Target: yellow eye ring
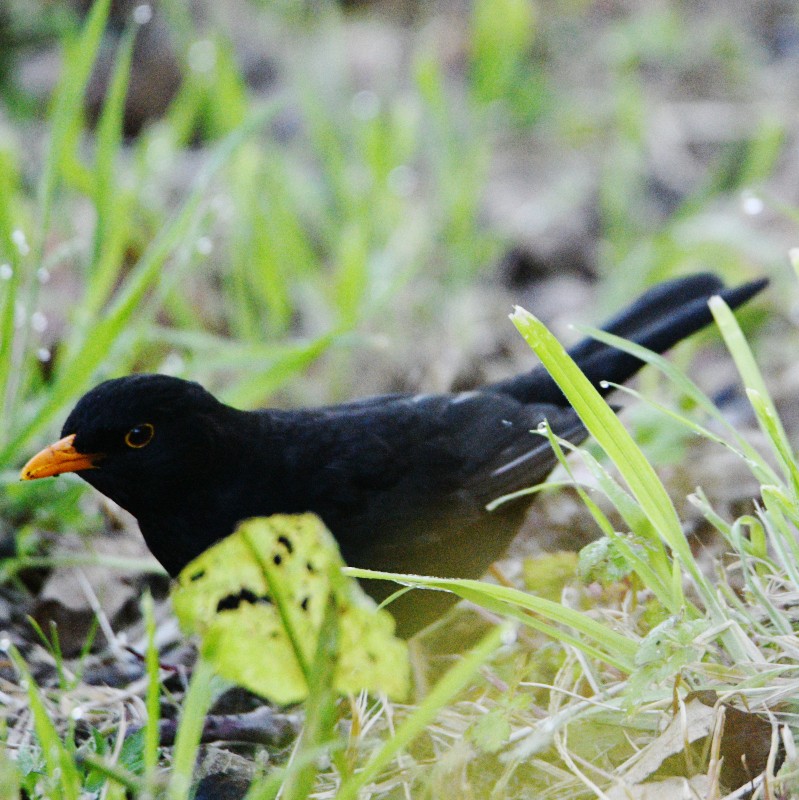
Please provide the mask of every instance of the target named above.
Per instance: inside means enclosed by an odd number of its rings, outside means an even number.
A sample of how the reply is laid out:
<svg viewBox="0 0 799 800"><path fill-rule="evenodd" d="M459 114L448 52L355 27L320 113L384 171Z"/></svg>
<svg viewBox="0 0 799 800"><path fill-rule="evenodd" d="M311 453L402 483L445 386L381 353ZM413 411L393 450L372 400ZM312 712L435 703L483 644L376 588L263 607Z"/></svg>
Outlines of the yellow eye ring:
<svg viewBox="0 0 799 800"><path fill-rule="evenodd" d="M146 423L135 426L125 434L124 440L126 445L134 449L139 449L145 447L152 440L154 433L154 428L152 424Z"/></svg>

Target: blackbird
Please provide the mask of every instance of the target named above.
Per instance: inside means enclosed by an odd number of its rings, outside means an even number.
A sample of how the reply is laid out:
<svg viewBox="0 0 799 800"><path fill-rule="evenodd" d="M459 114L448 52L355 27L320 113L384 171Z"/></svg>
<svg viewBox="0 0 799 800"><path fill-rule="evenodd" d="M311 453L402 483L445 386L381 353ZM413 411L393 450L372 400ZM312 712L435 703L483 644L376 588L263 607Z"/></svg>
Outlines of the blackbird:
<svg viewBox="0 0 799 800"><path fill-rule="evenodd" d="M588 436L583 424L546 371L541 367L473 391L449 394L384 395L333 406L309 409L242 411L224 405L197 383L158 374L138 374L103 382L82 397L63 425L62 439L32 457L20 474L26 480L73 472L136 516L148 548L172 576L210 545L229 534L241 519L278 513L316 512L337 538L345 561L352 566L404 573L477 578L501 555L519 528L532 497L524 497L487 512L488 502L544 480L557 461L546 439L534 432L545 418L558 436L576 443ZM712 321L707 300L718 293L734 309L765 287L765 279L728 289L713 274L698 274L654 286L603 328L660 353ZM589 337L569 352L603 395L613 390L603 382L622 383L639 370L643 361ZM443 613L457 599L447 593L412 590L390 604L400 636L410 636ZM364 581L365 590L380 601L398 589L392 582Z"/></svg>

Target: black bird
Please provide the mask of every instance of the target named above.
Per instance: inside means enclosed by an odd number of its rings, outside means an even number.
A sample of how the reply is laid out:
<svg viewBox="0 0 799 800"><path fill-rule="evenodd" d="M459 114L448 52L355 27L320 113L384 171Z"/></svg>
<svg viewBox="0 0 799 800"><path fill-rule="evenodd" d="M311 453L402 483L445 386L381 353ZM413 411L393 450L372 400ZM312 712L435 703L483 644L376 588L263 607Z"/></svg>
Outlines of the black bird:
<svg viewBox="0 0 799 800"><path fill-rule="evenodd" d="M501 555L520 526L530 498L503 504L490 513L485 505L503 495L543 481L557 462L547 441L533 432L545 418L559 436L578 443L587 436L580 419L541 365L531 371L471 392L436 395L386 395L315 409L240 411L220 403L199 384L167 376L142 374L105 381L82 397L63 425L62 439L34 456L21 471L23 480L74 472L135 516L150 550L172 576L214 542L229 534L241 519L278 513L316 512L338 540L345 561L353 566L404 573L477 578ZM766 286L765 279L728 290L714 274L701 274L656 285L603 328L660 353L712 321L706 301L717 293L736 308ZM607 395L603 382L623 383L643 365L637 358L588 338L569 351L591 382ZM445 593L414 590L390 605L401 635L410 636L440 615L456 599ZM365 589L379 601L398 589L390 582L363 581Z"/></svg>

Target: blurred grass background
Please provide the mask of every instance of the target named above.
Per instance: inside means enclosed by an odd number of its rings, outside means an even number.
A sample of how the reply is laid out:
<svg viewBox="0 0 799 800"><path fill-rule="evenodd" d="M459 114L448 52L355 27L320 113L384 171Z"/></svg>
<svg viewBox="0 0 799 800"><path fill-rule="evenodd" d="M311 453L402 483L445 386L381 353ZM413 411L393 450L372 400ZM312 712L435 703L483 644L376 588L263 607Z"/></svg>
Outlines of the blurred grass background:
<svg viewBox="0 0 799 800"><path fill-rule="evenodd" d="M795 430L793 334L787 252L796 243L798 168L795 109L799 16L792 3L647 3L511 0L416 2L164 1L154 5L115 0L7 0L0 10L0 526L7 575L48 551L46 532L99 530L96 498L70 479L19 486L17 469L32 452L56 435L69 407L93 382L134 371L160 371L195 379L234 405L308 405L386 391L463 389L528 368L532 357L506 316L515 303L529 308L566 339L571 321L598 322L649 284L678 274L711 268L733 282L764 274L774 279L773 314L757 350L776 379L775 400L790 430ZM685 453L644 414L638 423L651 448L677 462ZM712 355L700 362L712 390L727 386ZM26 573L24 590L35 594L38 579ZM688 344L677 357L685 365L696 346ZM718 483L735 482L722 470Z"/></svg>

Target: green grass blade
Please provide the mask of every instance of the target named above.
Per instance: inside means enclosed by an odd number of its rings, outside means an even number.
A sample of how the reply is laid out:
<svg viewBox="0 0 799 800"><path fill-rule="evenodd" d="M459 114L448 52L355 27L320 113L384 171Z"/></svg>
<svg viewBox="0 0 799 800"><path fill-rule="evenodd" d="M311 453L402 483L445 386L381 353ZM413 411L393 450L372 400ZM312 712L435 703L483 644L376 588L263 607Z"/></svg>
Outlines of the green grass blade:
<svg viewBox="0 0 799 800"><path fill-rule="evenodd" d="M796 529L789 524L787 517L796 516L796 508L777 486L763 486L760 491L766 510L765 519L770 541L776 555L776 561L787 574L795 586L799 586L799 543L796 536Z"/></svg>
<svg viewBox="0 0 799 800"><path fill-rule="evenodd" d="M703 590L706 601L715 605L712 593L697 564L683 535L679 519L670 498L654 470L615 414L558 342L539 320L518 306L511 319L540 359L576 411L588 430L606 452L621 474L662 541L669 545L691 576ZM668 599L667 608L675 614L685 603L681 587L674 586L675 593Z"/></svg>
<svg viewBox="0 0 799 800"><path fill-rule="evenodd" d="M171 775L166 793L167 800L188 800L193 779L195 763L205 716L210 705L212 697L211 687L214 676L214 671L209 663L200 659L195 666L188 690L184 698L182 712L174 746Z"/></svg>
<svg viewBox="0 0 799 800"><path fill-rule="evenodd" d="M565 607L559 603L509 587L496 585L477 580L440 578L406 574L398 574L346 567L345 574L358 578L391 580L404 585L422 586L452 592L479 605L483 605L504 613L509 613L526 624L530 624L529 617L517 613L519 609L529 611L555 623L569 627L603 646L614 662L630 660L629 668L636 651L637 644L627 637L612 630L600 622L579 611ZM560 639L562 632L551 627L548 634ZM584 646L575 640L576 646Z"/></svg>
<svg viewBox="0 0 799 800"><path fill-rule="evenodd" d="M64 159L75 128L79 124L83 106L82 100L98 51L110 9L110 0L96 0L92 6L80 36L67 50L66 65L56 92L51 119L51 139L40 188L40 233L34 246L33 261L38 264L41 260L56 190L60 178L59 171Z"/></svg>
<svg viewBox="0 0 799 800"><path fill-rule="evenodd" d="M695 404L726 432L730 440L735 443L733 451L742 454L760 482L773 483L777 481L776 474L763 458L703 391L682 371L672 362L666 358L630 341L598 329L582 326L574 326L577 330L615 348L633 355L662 372L678 390ZM624 386L618 386L618 390L631 394L675 419L706 438L716 441L728 447L733 447L729 442L688 419Z"/></svg>
<svg viewBox="0 0 799 800"><path fill-rule="evenodd" d="M20 190L20 178L10 153L3 151L0 155L0 258L4 263L4 270L10 269L10 275L6 275L0 283L0 445L8 436L8 431L12 429L14 414L9 391L10 381L15 362L15 320L18 295L21 283L22 261L19 249L13 242L13 232L15 228L16 203Z"/></svg>
<svg viewBox="0 0 799 800"><path fill-rule="evenodd" d="M559 462L571 479L570 484L576 491L603 533L614 542L618 550L624 557L630 569L637 573L642 582L651 590L664 606L671 595L671 572L668 566L666 554L658 539L648 551L650 558L655 558L656 564L651 564L649 559L640 556L623 535L619 534L585 489L576 479L563 449L565 447L577 452L596 479L598 486L616 507L634 531L640 528L643 516L634 501L587 450L577 448L569 442L557 438L547 423L544 430ZM522 495L525 491L514 494Z"/></svg>
<svg viewBox="0 0 799 800"><path fill-rule="evenodd" d="M799 498L799 472L790 442L780 419L762 375L735 316L726 303L719 297L713 297L709 302L709 306L744 384L747 388L747 393L761 428L766 435L779 461L786 479L792 488L794 498Z"/></svg>
<svg viewBox="0 0 799 800"><path fill-rule="evenodd" d="M672 569L668 561L668 557L659 540L654 541L642 535L644 529L636 518L640 515L640 507L636 506L629 497L604 468L588 452L582 452L582 457L589 469L597 478L600 487L641 541L645 541L647 545L647 557L643 557L636 552L624 536L619 534L610 526L605 532L624 556L630 568L634 570L643 583L666 608L672 593ZM584 490L579 491L585 503L586 498Z"/></svg>
<svg viewBox="0 0 799 800"><path fill-rule="evenodd" d="M122 144L124 114L136 28L130 27L126 31L119 46L114 70L97 127L95 141L94 198L98 216L94 237L94 258L92 262L97 263L99 253L105 238L105 230L116 199L114 175L115 161Z"/></svg>
<svg viewBox="0 0 799 800"><path fill-rule="evenodd" d="M130 25L125 32L118 48L113 74L97 126L95 137L95 160L92 191L96 212L96 221L93 239L92 265L88 271L88 283L81 309L82 320L89 323L93 321L116 281L121 260L122 238L119 229L126 230L128 217L126 203L120 195L115 178L116 161L122 146L125 108L134 43L138 26Z"/></svg>
<svg viewBox="0 0 799 800"><path fill-rule="evenodd" d="M433 688L419 707L397 729L394 734L365 765L362 770L345 781L335 796L336 800L357 800L360 792L370 781L374 780L393 759L432 723L439 711L469 684L483 664L487 662L498 648L509 632L509 626L503 625L494 629L467 655L454 666Z"/></svg>
<svg viewBox="0 0 799 800"><path fill-rule="evenodd" d="M67 749L62 742L54 725L49 716L39 693L39 689L28 670L23 658L15 648L10 648L9 654L16 668L27 685L29 702L34 721L34 726L45 765L46 777L52 793L47 796L57 800L79 800L81 792L81 779L71 753Z"/></svg>
<svg viewBox="0 0 799 800"><path fill-rule="evenodd" d="M248 374L228 387L223 394L225 401L235 405L245 407L257 402L286 382L288 378L303 370L317 359L339 340L339 332L326 333L311 341L289 345L265 367L258 365L251 366Z"/></svg>
<svg viewBox="0 0 799 800"><path fill-rule="evenodd" d="M318 757L324 752L322 748L330 745L333 736L336 719L336 693L334 689L334 675L338 658L339 636L338 608L331 595L328 600L316 650L308 672L308 694L305 723L282 786L281 797L285 800L304 800L311 795L318 770ZM287 619L285 625L287 632L291 626Z"/></svg>
<svg viewBox="0 0 799 800"><path fill-rule="evenodd" d="M117 764L112 764L92 753L82 753L79 757L79 763L104 776L113 783L105 787L106 794L102 795L105 800L113 798L146 797L145 790L140 778Z"/></svg>
<svg viewBox="0 0 799 800"><path fill-rule="evenodd" d="M111 0L97 0L92 7L78 39L67 43L64 49L65 67L55 93L50 118L50 139L42 175L38 187L38 216L35 235L31 237L30 252L14 264L15 272L19 270L19 289L17 299L27 318L31 315L37 302L39 285L35 274L43 265L46 239L49 233L50 221L57 191L66 165L74 150L81 125L84 92L92 70L106 24ZM9 426L17 427L16 413L27 377L27 366L24 362L31 335L30 327L24 324L9 341L9 346L13 345L13 356L2 369L7 370L1 385Z"/></svg>
<svg viewBox="0 0 799 800"><path fill-rule="evenodd" d="M155 788L157 776L159 742L160 696L159 656L155 641L155 629L154 606L151 594L147 591L142 599L142 608L147 639L147 647L145 657L146 672L148 680L145 701L147 716L144 734L144 751L143 755L144 769L144 782L152 793Z"/></svg>

